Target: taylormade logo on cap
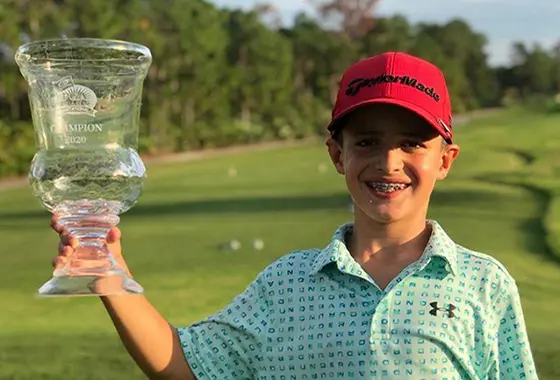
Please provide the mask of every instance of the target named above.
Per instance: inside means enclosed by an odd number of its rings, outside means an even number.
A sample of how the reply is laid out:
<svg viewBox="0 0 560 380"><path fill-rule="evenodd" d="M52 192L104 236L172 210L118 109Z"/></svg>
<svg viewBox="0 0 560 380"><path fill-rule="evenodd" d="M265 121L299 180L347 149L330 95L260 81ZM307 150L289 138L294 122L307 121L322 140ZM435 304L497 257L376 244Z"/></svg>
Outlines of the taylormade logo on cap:
<svg viewBox="0 0 560 380"><path fill-rule="evenodd" d="M440 95L435 91L433 87L429 87L421 82L416 78L408 76L396 76L384 74L371 78L356 78L349 83L345 93L349 96L356 96L360 90L365 87L371 87L383 83L398 83L415 88L420 91L425 93L437 102L440 102Z"/></svg>
<svg viewBox="0 0 560 380"><path fill-rule="evenodd" d="M340 122L350 113L364 106L383 103L399 106L416 114L428 122L447 142L452 143L453 135L451 123L452 112L449 93L443 72L435 65L421 58L402 52L386 52L356 62L349 67L342 76L332 114L331 123L326 127L332 134L345 124Z"/></svg>

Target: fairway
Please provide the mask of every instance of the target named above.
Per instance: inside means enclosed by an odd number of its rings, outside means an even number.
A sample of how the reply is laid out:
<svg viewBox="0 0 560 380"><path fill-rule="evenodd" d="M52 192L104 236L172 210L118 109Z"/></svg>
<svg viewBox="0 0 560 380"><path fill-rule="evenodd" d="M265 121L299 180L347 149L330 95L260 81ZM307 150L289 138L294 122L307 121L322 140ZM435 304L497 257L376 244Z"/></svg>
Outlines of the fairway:
<svg viewBox="0 0 560 380"><path fill-rule="evenodd" d="M244 152L185 162L148 164L149 177L144 194L135 208L121 218L124 254L135 278L145 287L147 296L169 321L178 326L189 324L223 307L272 261L292 250L326 246L338 225L351 219L343 178L334 172L321 141L282 148ZM546 230L558 228L560 221L557 197L560 193L560 160L557 151L560 144L560 115L531 114L521 111L507 111L482 118L457 128L456 133L462 152L449 178L437 186L430 215L439 221L455 241L469 248L492 255L502 262L518 282L532 346L541 380L560 379L560 305L557 301L560 287L560 244ZM57 237L49 228L50 217L31 196L29 187L0 189L0 227L1 235L0 296L3 301L0 316L0 380L123 380L144 378L127 354L99 300L94 298L38 299L34 293L51 275L50 261L56 253ZM242 247L236 251L220 249L220 243L238 239ZM251 242L258 237L264 241L263 250L255 250ZM327 165L327 171L319 170L320 165ZM230 175L233 166L237 175Z"/></svg>

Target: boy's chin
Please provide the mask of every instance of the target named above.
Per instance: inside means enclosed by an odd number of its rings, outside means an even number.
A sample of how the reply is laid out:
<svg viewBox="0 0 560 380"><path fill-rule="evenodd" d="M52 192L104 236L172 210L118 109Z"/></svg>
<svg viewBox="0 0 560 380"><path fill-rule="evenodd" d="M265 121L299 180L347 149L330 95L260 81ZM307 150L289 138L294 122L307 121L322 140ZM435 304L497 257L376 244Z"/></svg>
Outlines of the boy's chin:
<svg viewBox="0 0 560 380"><path fill-rule="evenodd" d="M402 216L395 213L371 213L368 217L371 221L376 223L378 224L382 224L386 225L394 223L404 219Z"/></svg>
<svg viewBox="0 0 560 380"><path fill-rule="evenodd" d="M362 211L363 217L368 220L377 224L390 224L405 219L406 215L402 209L394 207L372 207L372 205L367 205Z"/></svg>

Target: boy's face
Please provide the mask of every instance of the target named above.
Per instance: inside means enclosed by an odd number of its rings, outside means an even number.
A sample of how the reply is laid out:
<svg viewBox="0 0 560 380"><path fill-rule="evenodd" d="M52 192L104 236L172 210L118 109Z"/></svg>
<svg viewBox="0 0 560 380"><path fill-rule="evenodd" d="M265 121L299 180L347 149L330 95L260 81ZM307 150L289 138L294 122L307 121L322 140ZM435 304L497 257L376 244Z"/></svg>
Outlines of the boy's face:
<svg viewBox="0 0 560 380"><path fill-rule="evenodd" d="M347 186L355 204L357 211L380 223L388 223L416 216L420 213L426 213L430 196L437 180L445 179L460 150L456 144L444 144L441 136L424 120L415 114L400 107L380 104L359 109L350 114L341 132L342 141L336 141L332 138L327 141L329 153L338 173L345 176Z"/></svg>

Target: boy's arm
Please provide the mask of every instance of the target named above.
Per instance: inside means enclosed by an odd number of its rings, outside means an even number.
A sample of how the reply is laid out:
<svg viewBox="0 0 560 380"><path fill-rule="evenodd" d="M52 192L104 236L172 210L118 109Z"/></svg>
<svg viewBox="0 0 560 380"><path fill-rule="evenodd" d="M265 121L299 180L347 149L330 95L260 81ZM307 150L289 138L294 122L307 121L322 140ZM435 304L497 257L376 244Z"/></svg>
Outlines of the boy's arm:
<svg viewBox="0 0 560 380"><path fill-rule="evenodd" d="M150 380L193 380L197 379L244 380L253 379L257 364L261 358L261 336L268 317L268 312L262 276L258 276L247 288L222 310L204 320L187 327L177 329L169 324L148 301L144 296L137 295L100 297L104 304L126 349L137 364Z"/></svg>
<svg viewBox="0 0 560 380"><path fill-rule="evenodd" d="M259 360L260 352L259 336L266 323L267 310L263 279L259 275L243 293L237 296L232 303L221 311L199 323L185 328L176 329L163 318L144 296L136 295L100 297L108 312L125 347L136 363L151 380L196 380L213 379L228 380L253 379L254 367ZM69 238L54 216L50 225L60 234L59 255L52 261L55 267L63 266L78 242ZM121 254L120 233L119 228L113 228L106 237L109 247L115 258L126 272L132 277ZM112 279L108 278L95 283L101 292L108 283Z"/></svg>
<svg viewBox="0 0 560 380"><path fill-rule="evenodd" d="M144 373L152 380L196 380L185 358L177 332L157 311L144 296L136 295L116 296L101 297L103 303L109 314L124 345L131 356Z"/></svg>
<svg viewBox="0 0 560 380"><path fill-rule="evenodd" d="M144 296L136 295L124 295L122 296L114 296L100 297L107 310L126 349L143 372L152 380L196 380L185 358L177 333L149 302ZM62 226L58 224L57 216L53 216L51 220L51 227L59 234L60 242L58 249L58 256L52 261L55 267L63 266L74 249L78 242L70 238ZM120 240L121 234L119 228L114 228L107 234L107 243L116 260L131 278L132 276L122 256ZM96 282L99 291L103 292L103 287L110 284L114 279L108 278Z"/></svg>
<svg viewBox="0 0 560 380"><path fill-rule="evenodd" d="M497 310L499 319L499 324L497 336L497 355L494 360L489 376L489 380L517 380L521 379L532 380L537 380L538 377L526 328L524 316L517 286L513 282L504 296L500 311Z"/></svg>

